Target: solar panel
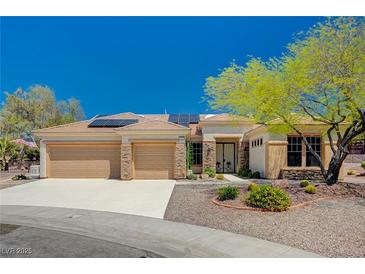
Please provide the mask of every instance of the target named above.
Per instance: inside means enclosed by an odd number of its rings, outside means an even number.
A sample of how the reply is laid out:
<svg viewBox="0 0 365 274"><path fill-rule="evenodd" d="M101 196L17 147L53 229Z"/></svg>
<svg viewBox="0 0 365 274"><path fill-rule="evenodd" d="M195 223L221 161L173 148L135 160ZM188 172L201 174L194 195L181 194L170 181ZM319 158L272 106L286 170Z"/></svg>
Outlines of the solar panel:
<svg viewBox="0 0 365 274"><path fill-rule="evenodd" d="M180 114L179 119L179 124L182 123L189 123L189 114Z"/></svg>
<svg viewBox="0 0 365 274"><path fill-rule="evenodd" d="M90 122L89 127L104 127L102 126L106 123L106 119L98 119L94 120L91 124Z"/></svg>
<svg viewBox="0 0 365 274"><path fill-rule="evenodd" d="M136 123L138 123L138 120L136 119L97 119L95 120L89 124L89 127L121 127L129 125Z"/></svg>
<svg viewBox="0 0 365 274"><path fill-rule="evenodd" d="M168 121L174 123L178 123L179 118L179 114L172 114L168 116L170 117L169 118Z"/></svg>
<svg viewBox="0 0 365 274"><path fill-rule="evenodd" d="M194 124L199 123L200 119L200 118L199 114L173 114L169 115L169 122L175 123L180 125L187 126L190 124Z"/></svg>
<svg viewBox="0 0 365 274"><path fill-rule="evenodd" d="M200 119L200 118L199 114L190 114L190 123L197 124L195 123L199 123Z"/></svg>

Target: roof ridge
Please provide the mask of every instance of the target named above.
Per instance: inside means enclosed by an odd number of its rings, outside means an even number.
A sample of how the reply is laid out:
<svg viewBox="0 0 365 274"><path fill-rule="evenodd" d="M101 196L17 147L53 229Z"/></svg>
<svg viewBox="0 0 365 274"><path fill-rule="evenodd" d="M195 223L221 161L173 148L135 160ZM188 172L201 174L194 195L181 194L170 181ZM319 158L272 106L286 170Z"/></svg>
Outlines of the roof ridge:
<svg viewBox="0 0 365 274"><path fill-rule="evenodd" d="M129 114L137 117L141 117L144 118L142 115L131 112L122 112L118 113L105 116L102 117L106 119L109 117L117 116L120 115L125 114Z"/></svg>
<svg viewBox="0 0 365 274"><path fill-rule="evenodd" d="M41 130L45 130L57 128L73 125L85 122L88 122L94 119L94 117L86 120L84 120L78 121L70 123L58 125L53 126L45 128L38 129L32 130L32 132L36 132Z"/></svg>

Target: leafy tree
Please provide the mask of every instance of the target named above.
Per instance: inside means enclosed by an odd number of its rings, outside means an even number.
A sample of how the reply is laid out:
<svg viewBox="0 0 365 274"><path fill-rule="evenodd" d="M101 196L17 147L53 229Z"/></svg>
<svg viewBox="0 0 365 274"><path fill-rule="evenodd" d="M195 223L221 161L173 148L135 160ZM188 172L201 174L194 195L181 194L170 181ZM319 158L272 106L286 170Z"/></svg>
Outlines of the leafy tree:
<svg viewBox="0 0 365 274"><path fill-rule="evenodd" d="M281 56L264 61L254 57L244 66L233 64L226 68L216 77L209 77L206 82L205 91L211 107L215 109L225 110L233 114L249 116L261 123L267 124L270 130L283 133L295 132L300 135L308 149L318 161L325 180L329 185L337 182L340 169L348 153L348 146L351 141L365 131L365 29L364 18L338 17L340 18L329 18L325 23L319 23L288 46L288 51ZM326 127L323 134L328 137L333 155L327 169L320 156L312 148L304 137L303 128L299 125L309 121L314 121Z"/></svg>
<svg viewBox="0 0 365 274"><path fill-rule="evenodd" d="M17 155L18 145L11 141L11 140L8 135L3 136L5 137L0 138L0 154L1 166L1 170L3 170L7 171L8 169L8 164L9 160L10 160L17 157Z"/></svg>
<svg viewBox="0 0 365 274"><path fill-rule="evenodd" d="M40 156L40 153L39 148L35 148L26 146L24 150L26 158L29 160L39 160Z"/></svg>
<svg viewBox="0 0 365 274"><path fill-rule="evenodd" d="M34 129L42 128L82 120L84 116L83 110L79 101L74 98L69 99L66 101L61 101L57 102L53 91L48 87L39 85L35 85L26 90L18 89L12 94L5 92L6 98L4 105L0 113L0 129L1 135L9 134L14 138L18 138L23 134L29 134Z"/></svg>

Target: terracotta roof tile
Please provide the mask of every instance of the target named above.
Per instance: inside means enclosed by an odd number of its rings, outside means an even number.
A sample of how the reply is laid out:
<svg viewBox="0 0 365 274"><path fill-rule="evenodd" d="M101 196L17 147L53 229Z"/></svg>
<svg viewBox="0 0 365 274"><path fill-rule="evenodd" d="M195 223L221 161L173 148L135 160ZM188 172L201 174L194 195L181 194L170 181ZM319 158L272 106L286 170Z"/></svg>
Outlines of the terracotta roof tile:
<svg viewBox="0 0 365 274"><path fill-rule="evenodd" d="M187 129L189 128L180 125L157 119L151 119L138 123L119 128L115 129L117 131L140 130L176 130Z"/></svg>

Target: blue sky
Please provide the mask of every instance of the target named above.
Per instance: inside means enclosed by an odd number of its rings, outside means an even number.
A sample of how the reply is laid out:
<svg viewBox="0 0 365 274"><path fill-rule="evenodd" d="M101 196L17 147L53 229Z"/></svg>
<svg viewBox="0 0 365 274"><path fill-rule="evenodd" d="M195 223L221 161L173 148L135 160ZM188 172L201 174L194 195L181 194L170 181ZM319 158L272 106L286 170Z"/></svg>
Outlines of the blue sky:
<svg viewBox="0 0 365 274"><path fill-rule="evenodd" d="M55 91L57 99L65 99L73 96L80 100L88 117L98 114L109 114L130 111L138 113L163 113L166 108L168 113L207 113L212 112L202 100L204 83L207 76L216 75L234 59L241 64L247 61L249 56L266 58L280 55L295 33L307 29L325 18L317 17L1 17L1 76L0 91L12 92L19 87L26 88L34 84L41 84L49 86ZM1 94L0 101L4 100L5 95Z"/></svg>

